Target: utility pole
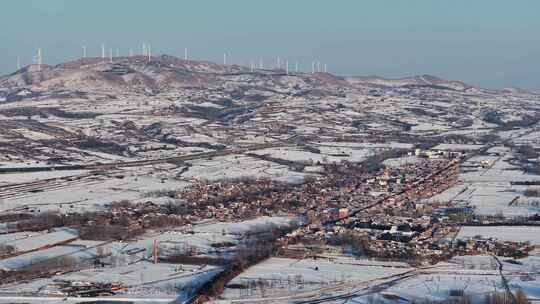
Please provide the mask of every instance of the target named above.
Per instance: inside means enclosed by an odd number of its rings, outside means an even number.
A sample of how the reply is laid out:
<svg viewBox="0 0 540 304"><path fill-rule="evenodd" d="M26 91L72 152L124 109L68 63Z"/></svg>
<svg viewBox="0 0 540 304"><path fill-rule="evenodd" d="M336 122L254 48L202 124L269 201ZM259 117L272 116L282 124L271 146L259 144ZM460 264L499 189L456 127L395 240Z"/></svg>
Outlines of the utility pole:
<svg viewBox="0 0 540 304"><path fill-rule="evenodd" d="M158 263L158 244L157 240L154 239L153 242L153 248L152 252L153 258L153 263L156 264Z"/></svg>

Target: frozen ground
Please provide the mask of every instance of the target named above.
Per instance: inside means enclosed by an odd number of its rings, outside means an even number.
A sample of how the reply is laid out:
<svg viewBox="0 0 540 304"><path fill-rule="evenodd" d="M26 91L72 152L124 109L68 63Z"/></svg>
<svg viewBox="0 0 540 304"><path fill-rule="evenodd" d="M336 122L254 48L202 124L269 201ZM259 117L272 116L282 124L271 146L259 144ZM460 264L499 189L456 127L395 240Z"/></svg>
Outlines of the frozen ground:
<svg viewBox="0 0 540 304"><path fill-rule="evenodd" d="M389 167L401 167L407 165L415 164L421 161L422 160L418 157L414 156L405 156L398 158L394 158L388 159L383 162L383 164Z"/></svg>
<svg viewBox="0 0 540 304"><path fill-rule="evenodd" d="M279 228L284 229L298 223L298 219L286 217L260 217L255 219L232 223L221 223L212 221L199 223L190 228L186 227L181 227L176 230L162 231L152 231L139 237L132 242L115 249L122 253L126 253L140 251L147 256L151 256L152 244L155 239L159 244L159 256L165 258L176 255L187 254L188 251L196 252L196 255L227 258L233 256L234 251L237 246L263 235L271 233L273 229ZM218 244L229 244L225 247L215 246Z"/></svg>
<svg viewBox="0 0 540 304"><path fill-rule="evenodd" d="M409 267L400 263L381 263L374 261L353 259L345 256L335 256L331 258L303 259L299 260L286 258L272 258L251 267L231 281L227 286L246 285L264 281L267 286L260 288L255 287L248 291L243 289L233 288L227 288L222 296L233 299L246 296L253 297L259 297L263 294L268 297L274 297L292 295L298 293L316 290L322 288L335 287L354 282L359 283L408 271Z"/></svg>
<svg viewBox="0 0 540 304"><path fill-rule="evenodd" d="M497 226L485 227L465 226L461 228L457 238L472 238L476 236L489 237L495 238L501 241L506 241L529 242L533 245L540 245L540 227L532 226Z"/></svg>
<svg viewBox="0 0 540 304"><path fill-rule="evenodd" d="M295 182L302 181L306 175L305 173L291 171L287 166L242 155L229 155L231 156L218 157L211 159L204 159L191 162L193 166L186 172L182 176L186 178L193 177L212 181L224 179L231 179L248 177L251 178L268 178L285 182ZM254 151L255 154L260 151Z"/></svg>
<svg viewBox="0 0 540 304"><path fill-rule="evenodd" d="M198 233L215 233L238 235L255 234L263 232L267 232L277 228L283 228L290 227L295 224L299 223L299 219L295 217L269 217L265 216L250 220L233 223L217 223L206 225L195 226L194 231Z"/></svg>
<svg viewBox="0 0 540 304"><path fill-rule="evenodd" d="M69 255L70 260L79 261L87 260L95 258L97 253L96 249L88 249L84 246L76 245L60 245L62 246L57 246L47 249L36 251L0 260L0 270L19 270L23 268L39 262L46 262L59 257L68 257Z"/></svg>
<svg viewBox="0 0 540 304"><path fill-rule="evenodd" d="M16 233L17 237L15 239L4 241L0 241L0 245L5 245L12 246L17 253L22 253L36 250L52 246L59 244L63 244L68 243L78 238L78 233L76 230L67 228L59 228L52 232L48 233L38 234L21 232L23 233Z"/></svg>
<svg viewBox="0 0 540 304"><path fill-rule="evenodd" d="M169 298L171 302L175 299L186 299L191 292L220 273L223 269L215 266L203 265L198 266L166 263L154 264L144 261L128 265L110 268L94 268L56 276L52 279L37 279L27 283L17 284L17 288L13 291L13 286L7 285L0 288L0 302L2 295L8 294L12 296L30 294L37 296L57 295L62 291L56 282L65 281L88 283L120 283L127 287L109 299L132 297L152 297Z"/></svg>
<svg viewBox="0 0 540 304"><path fill-rule="evenodd" d="M319 148L322 153L315 153L303 150L299 148L274 148L254 151L253 153L260 155L268 155L275 158L308 164L325 163L338 163L344 160L355 162L359 162L363 160L374 153L370 149L342 147L331 147L323 146Z"/></svg>
<svg viewBox="0 0 540 304"><path fill-rule="evenodd" d="M159 168L149 167L142 167L135 169L127 169L104 175L85 174L66 179L50 181L41 184L31 185L24 189L18 189L9 194L0 205L0 210L33 210L38 212L55 211L64 213L73 212L82 212L99 210L104 205L114 201L138 199L147 192L165 189L180 189L189 183L171 178L170 173ZM42 180L49 178L47 174Z"/></svg>
<svg viewBox="0 0 540 304"><path fill-rule="evenodd" d="M49 211L67 213L103 210L104 205L114 201L167 203L171 198L150 196L160 190L180 190L198 179L213 181L246 177L267 178L294 183L304 181L306 176L323 174L320 163L359 162L390 149L411 150L418 146L432 146L440 150L477 151L488 145L481 136L496 135L510 143L539 145L538 130L526 123L539 112L539 95L483 89L426 75L393 80L376 77L338 77L325 73L283 75L267 70L248 73L246 68L193 61L186 62L169 56L155 56L150 64L137 58L115 58L115 65L99 60L89 65L79 62L47 67L43 77L34 77L35 65L0 78L0 169L16 168L20 171L67 164L96 164L133 161L152 161L151 165L141 163L131 167L100 166L97 171L83 170L0 174L0 212L28 212L34 214ZM261 219L239 223L217 223L211 221L164 231L150 231L127 243L114 242L107 244L79 240L2 260L0 267L17 269L35 262L64 255L80 259L93 259L98 251L87 247L97 246L119 257L103 270L85 270L58 277L95 280L123 280L133 285L173 275L170 282L203 281L208 277L192 268L175 269L170 265L153 265L148 262L153 241L158 240L161 258L188 251L204 257L230 256L236 247L251 239L252 235L291 224L287 218ZM254 292L288 294L329 287L324 292L344 291L375 284L410 268L399 264L346 259L342 257L327 257L316 260L271 259L249 269L237 280L257 280L281 283ZM526 174L510 163L513 152L501 145L473 158L464 165L457 185L430 200L459 201L475 206L478 214L530 215L540 212L536 199L523 196L527 187L511 185L511 182L540 180L538 176ZM454 261L431 271L424 269L412 276L378 288L411 299L418 293L440 299L467 283L471 292L478 295L501 283L490 259L472 258L461 264ZM20 251L30 251L47 244L66 241L66 236L51 232L5 235L0 237L0 241L16 244ZM218 152L252 145L264 147L251 152L276 158L268 161L237 152L223 156ZM513 283L534 293L536 280L526 281L508 272ZM502 238L534 238L534 232L517 234L509 231L493 233ZM418 161L413 157L386 160L385 165L397 166ZM118 65L128 67L131 73L110 77L109 71ZM504 266L519 272L535 267L535 258L530 257L521 270L510 264ZM176 157L208 152L204 157L182 161ZM500 115L500 121L488 122L485 115L489 113ZM239 289L229 288L227 296L240 296ZM7 232L7 225L0 223L0 232ZM305 170L293 163L308 164ZM516 122L517 127L505 125L509 121ZM74 94L68 98L56 94ZM476 234L465 229L462 234Z"/></svg>
<svg viewBox="0 0 540 304"><path fill-rule="evenodd" d="M535 202L539 200L538 198L525 196L524 193L528 186L518 185L513 185L512 182L517 182L540 181L540 175L536 175L523 172L522 169L510 163L512 156L510 149L503 147L495 147L488 150L489 155L482 155L473 157L462 165L460 174L458 184L441 193L430 198L429 201L451 201L465 203L475 207L476 214L489 215L501 214L508 216L533 215L540 212L540 207ZM483 161L484 167L481 166Z"/></svg>
<svg viewBox="0 0 540 304"><path fill-rule="evenodd" d="M505 288L500 274L498 270L498 264L492 256L466 256L454 258L448 262L439 263L433 267L416 270L413 275L404 277L389 284L382 284L377 292L371 292L364 290L357 292L364 295L353 298L352 303L377 300L383 303L399 303L415 301L421 302L427 300L440 301L448 299L454 294L462 292L466 296L470 297L473 303L483 301L488 293L495 291L504 292ZM512 263L500 257L503 265L503 274L509 282L509 286L514 293L521 288L530 299L538 298L540 291L539 276L536 270L540 265L536 251L532 256Z"/></svg>
<svg viewBox="0 0 540 304"><path fill-rule="evenodd" d="M28 186L13 186L13 190L2 190L0 184L0 210L55 211L64 213L71 212L82 212L99 210L102 206L111 202L123 200L135 200L144 198L146 193L158 190L182 189L191 183L194 178L208 180L216 180L242 178L268 178L284 182L297 183L303 181L306 175L316 173L295 172L286 166L238 154L227 156L189 161L192 166L186 167L168 164L117 169L106 174L80 170L76 171L55 171L28 173L4 174L0 176L0 183L11 185L18 183L29 183Z"/></svg>
<svg viewBox="0 0 540 304"><path fill-rule="evenodd" d="M438 150L457 151L473 151L478 150L484 147L483 145L463 144L440 144L436 146L432 149Z"/></svg>

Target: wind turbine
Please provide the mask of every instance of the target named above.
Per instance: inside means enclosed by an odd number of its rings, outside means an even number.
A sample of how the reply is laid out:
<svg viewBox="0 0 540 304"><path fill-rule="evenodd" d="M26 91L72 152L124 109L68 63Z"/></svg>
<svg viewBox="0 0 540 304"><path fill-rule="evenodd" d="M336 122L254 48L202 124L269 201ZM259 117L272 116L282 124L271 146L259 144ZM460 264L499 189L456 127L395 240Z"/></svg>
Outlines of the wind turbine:
<svg viewBox="0 0 540 304"><path fill-rule="evenodd" d="M41 71L42 59L42 52L41 48L38 48L37 57L38 72L39 71Z"/></svg>

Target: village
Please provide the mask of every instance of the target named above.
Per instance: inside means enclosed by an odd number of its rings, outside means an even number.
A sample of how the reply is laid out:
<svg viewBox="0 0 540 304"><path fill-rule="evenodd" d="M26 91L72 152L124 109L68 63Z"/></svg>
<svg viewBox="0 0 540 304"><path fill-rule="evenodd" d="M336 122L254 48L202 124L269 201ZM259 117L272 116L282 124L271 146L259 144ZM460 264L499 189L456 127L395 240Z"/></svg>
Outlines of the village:
<svg viewBox="0 0 540 304"><path fill-rule="evenodd" d="M458 301L470 295L510 296L524 292L530 297L540 297L535 287L539 260L540 165L537 95L484 89L425 75L398 80L338 76L321 72L312 73L259 69L192 61L164 55L148 58L140 56L114 58L112 63L89 57L38 70L33 66L0 80L0 128L0 234L0 302L15 303L104 301L197 303L290 302L318 303L354 299L367 303L434 300L450 297ZM92 85L78 78L88 74L98 78ZM49 83L30 77L50 73Z"/></svg>
<svg viewBox="0 0 540 304"><path fill-rule="evenodd" d="M207 278L196 284L180 284L183 299L199 298L203 295L214 296L223 290L230 275L239 272L269 256L304 259L318 256L332 248L351 248L343 251L355 256L402 262L418 267L434 264L451 259L455 256L493 254L503 257L524 258L534 247L528 242L501 241L491 238L456 239L460 225L474 221L473 207L449 201L427 204L423 201L454 186L457 181L460 163L468 154L418 149L387 154L388 158L371 159L360 165L344 162L324 166L324 176L315 177L298 184L291 184L265 179L243 179L212 182L200 180L187 188L149 195L144 202L135 203L125 200L112 203L100 211L81 213L47 214L11 213L2 216L3 229L0 264L2 280L7 283L52 276L54 284L48 283L46 290L56 290L53 294L68 297L112 296L139 291L141 295L151 290L169 296L178 292L172 287L154 286L141 289L114 281L69 281L64 274L102 268L112 270L129 265L151 269L173 264L181 274L189 270L195 283L199 276ZM415 157L415 161L398 166L384 166L393 158ZM171 198L170 202L155 204L152 196L165 196ZM191 238L211 233L213 238L191 242ZM249 280L243 288L252 288ZM256 223L266 218L266 223Z"/></svg>

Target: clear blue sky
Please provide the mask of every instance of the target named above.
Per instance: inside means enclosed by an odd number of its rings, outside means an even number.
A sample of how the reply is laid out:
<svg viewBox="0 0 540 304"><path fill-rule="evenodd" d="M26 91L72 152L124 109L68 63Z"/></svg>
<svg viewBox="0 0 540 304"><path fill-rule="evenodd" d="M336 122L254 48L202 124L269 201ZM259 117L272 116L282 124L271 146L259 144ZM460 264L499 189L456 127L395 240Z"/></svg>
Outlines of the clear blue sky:
<svg viewBox="0 0 540 304"><path fill-rule="evenodd" d="M540 0L264 0L21 0L0 0L0 73L4 74L15 70L17 55L27 64L38 47L43 48L45 63L55 63L80 56L82 44L87 46L89 55L99 55L101 42L126 54L129 48L140 52L142 42L150 43L154 52L183 56L184 47L188 47L193 58L221 61L225 51L234 63L248 62L252 58L264 58L268 64L277 54L292 61L298 60L305 69L309 69L313 59L327 63L330 73L351 75L376 75L395 77L426 73L488 87L519 86L540 91Z"/></svg>

